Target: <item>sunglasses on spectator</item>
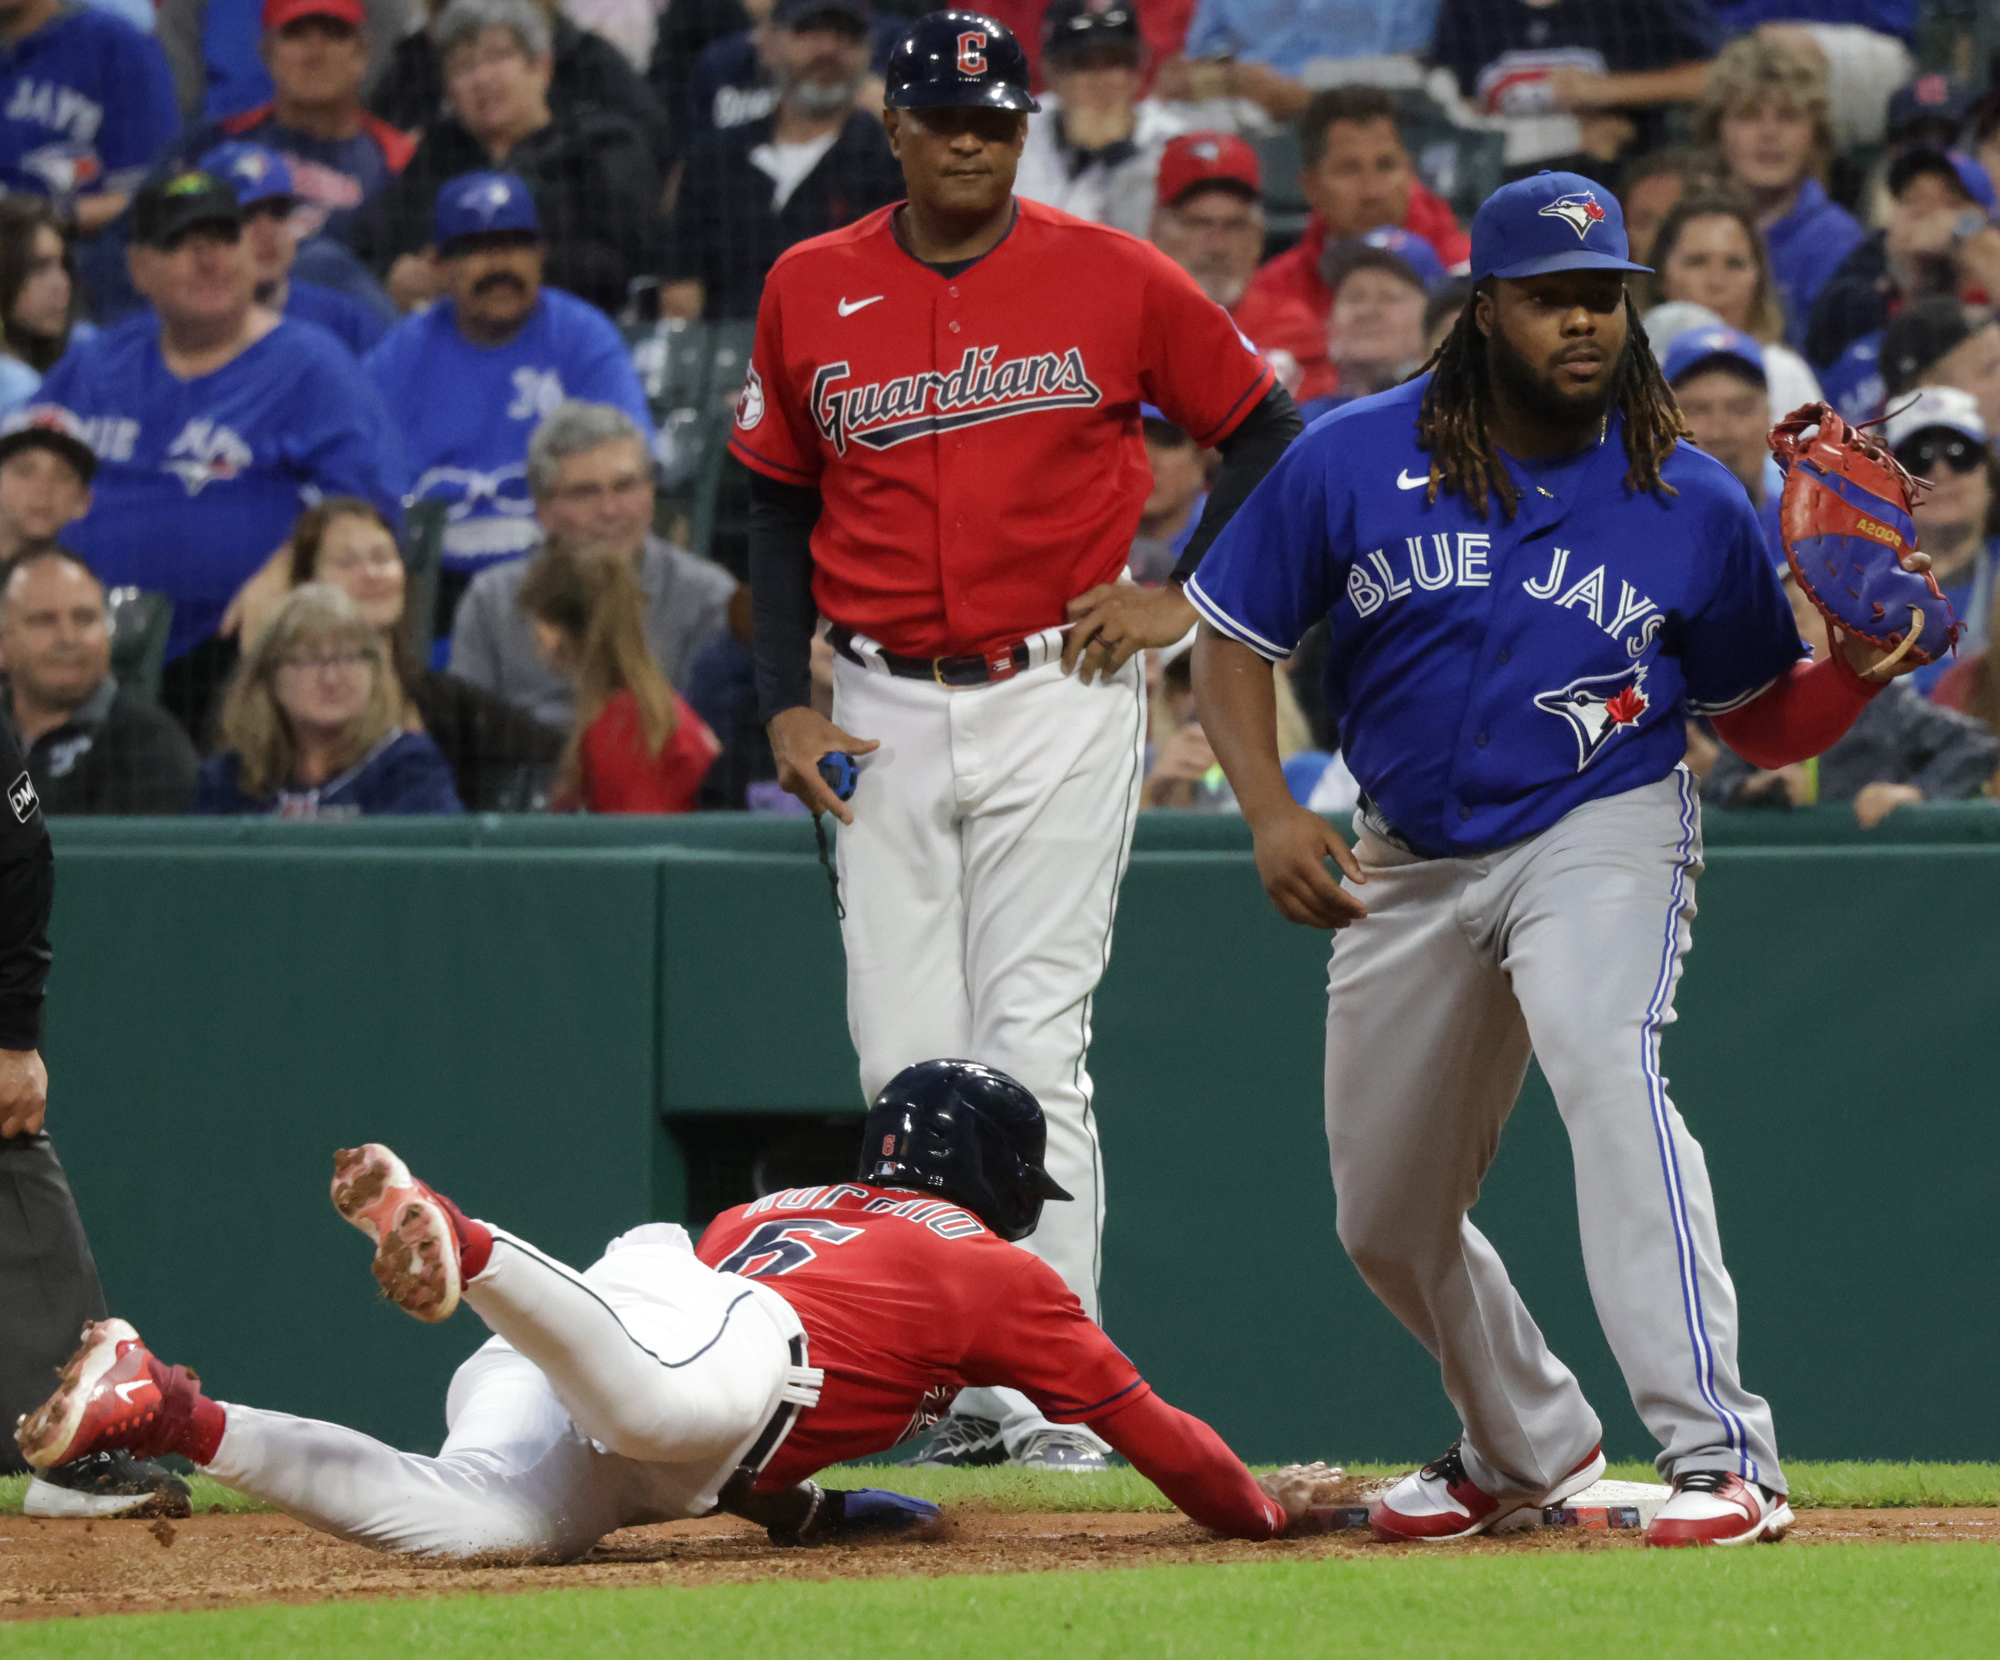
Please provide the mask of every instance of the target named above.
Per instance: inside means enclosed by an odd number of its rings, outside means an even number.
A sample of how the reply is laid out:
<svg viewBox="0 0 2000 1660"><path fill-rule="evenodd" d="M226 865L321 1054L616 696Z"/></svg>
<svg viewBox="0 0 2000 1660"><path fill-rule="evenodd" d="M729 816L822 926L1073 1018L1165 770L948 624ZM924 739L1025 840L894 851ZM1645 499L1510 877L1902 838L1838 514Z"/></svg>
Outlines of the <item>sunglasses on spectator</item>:
<svg viewBox="0 0 2000 1660"><path fill-rule="evenodd" d="M1962 434L1947 430L1935 429L1916 434L1905 440L1894 452L1897 460L1915 477L1927 477L1940 460L1956 475L1966 475L1981 467L1984 448Z"/></svg>
<svg viewBox="0 0 2000 1660"><path fill-rule="evenodd" d="M624 498L632 496L651 487L652 480L645 474L634 474L615 479L608 484L582 483L554 488L550 493L553 500L569 506L591 506L607 497Z"/></svg>
<svg viewBox="0 0 2000 1660"><path fill-rule="evenodd" d="M291 655L280 659L280 667L310 672L318 672L331 669L346 672L373 662L371 654L358 650L350 650L322 655Z"/></svg>

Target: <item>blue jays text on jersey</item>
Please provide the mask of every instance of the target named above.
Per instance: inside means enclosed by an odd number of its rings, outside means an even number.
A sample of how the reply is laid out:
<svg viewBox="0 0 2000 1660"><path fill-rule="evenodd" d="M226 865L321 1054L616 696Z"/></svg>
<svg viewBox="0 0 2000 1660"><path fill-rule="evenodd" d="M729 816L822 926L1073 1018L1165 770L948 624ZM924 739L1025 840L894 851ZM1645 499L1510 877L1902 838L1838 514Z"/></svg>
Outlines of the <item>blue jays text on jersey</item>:
<svg viewBox="0 0 2000 1660"><path fill-rule="evenodd" d="M560 290L544 289L523 328L504 344L488 347L468 342L457 325L455 305L443 301L395 326L364 361L401 429L414 498L447 502L444 559L453 568L472 569L525 553L540 536L526 477L527 444L536 426L565 398L613 405L630 417L650 445L654 428L633 362L616 329L596 308ZM452 387L452 397L435 396L437 387Z"/></svg>
<svg viewBox="0 0 2000 1660"><path fill-rule="evenodd" d="M0 49L0 187L65 202L102 191L120 193L133 189L179 127L177 98L164 54L157 42L122 19L96 8L71 4L9 50Z"/></svg>
<svg viewBox="0 0 2000 1660"><path fill-rule="evenodd" d="M220 369L186 382L171 374L160 351L158 315L147 309L72 347L46 379L41 396L74 412L100 462L90 513L64 535L108 586L133 585L167 594L175 604L168 656L177 657L213 633L236 589L285 542L300 511L317 496L356 495L374 503L396 522L403 480L393 425L361 367L345 347L316 325L287 319Z"/></svg>
<svg viewBox="0 0 2000 1660"><path fill-rule="evenodd" d="M1504 458L1520 497L1511 521L1496 498L1482 521L1454 494L1427 501L1430 457L1415 441L1426 377L1324 416L1295 443L1220 536L1186 591L1209 624L1267 657L1282 659L1322 616L1331 624L1325 688L1349 766L1394 829L1420 854L1464 856L1536 835L1576 806L1663 778L1684 755L1687 712L1718 713L1752 698L1806 654L1746 494L1722 465L1683 442L1661 468L1670 497L1630 489L1620 419L1612 415L1602 441L1577 455L1527 464Z"/></svg>

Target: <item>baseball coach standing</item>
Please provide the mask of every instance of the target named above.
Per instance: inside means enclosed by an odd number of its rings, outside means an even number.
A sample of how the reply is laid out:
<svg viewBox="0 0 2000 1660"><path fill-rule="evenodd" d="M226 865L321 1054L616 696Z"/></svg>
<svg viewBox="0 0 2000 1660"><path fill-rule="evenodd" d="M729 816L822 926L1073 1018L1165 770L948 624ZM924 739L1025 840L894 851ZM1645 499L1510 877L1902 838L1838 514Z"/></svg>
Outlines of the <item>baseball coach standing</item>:
<svg viewBox="0 0 2000 1660"><path fill-rule="evenodd" d="M1178 585L1149 591L1118 582L1150 483L1139 406L1149 403L1225 458L1183 576L1300 428L1292 402L1222 310L1150 245L1012 195L1032 100L1023 50L1005 27L977 13L942 11L913 23L889 63L884 124L903 171L908 200L789 250L769 275L731 448L754 474L751 562L759 698L784 786L837 819L849 1017L865 1097L910 1063L945 1054L980 1061L1018 1078L1044 1104L1050 1174L1079 1201L1048 1215L1024 1245L1050 1263L1096 1318L1104 1188L1085 1052L1141 786L1145 707L1138 650L1180 639L1195 618ZM922 1461L1102 1468L1102 1446L1085 1432L1051 1426L1012 1391L965 1390ZM810 708L809 655L817 614L828 619L835 660L833 722ZM851 801L838 799L818 770L836 752L859 761Z"/></svg>

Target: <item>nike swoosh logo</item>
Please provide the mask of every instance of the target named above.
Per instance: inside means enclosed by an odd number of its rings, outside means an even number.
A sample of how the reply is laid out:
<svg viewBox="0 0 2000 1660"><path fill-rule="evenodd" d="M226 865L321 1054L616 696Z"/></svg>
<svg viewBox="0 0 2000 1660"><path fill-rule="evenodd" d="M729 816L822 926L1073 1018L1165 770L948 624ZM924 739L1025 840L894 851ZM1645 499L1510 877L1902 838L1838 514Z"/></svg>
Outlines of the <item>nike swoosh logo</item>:
<svg viewBox="0 0 2000 1660"><path fill-rule="evenodd" d="M127 1406L133 1405L133 1392L152 1387L151 1378L130 1381L114 1386L114 1393Z"/></svg>
<svg viewBox="0 0 2000 1660"><path fill-rule="evenodd" d="M838 302L837 309L840 317L845 318L883 299L885 295L877 295L853 302L849 302L843 296Z"/></svg>
<svg viewBox="0 0 2000 1660"><path fill-rule="evenodd" d="M1395 483L1400 490L1409 490L1425 486L1429 481L1428 471L1423 475L1412 477L1408 474L1407 469L1402 469Z"/></svg>

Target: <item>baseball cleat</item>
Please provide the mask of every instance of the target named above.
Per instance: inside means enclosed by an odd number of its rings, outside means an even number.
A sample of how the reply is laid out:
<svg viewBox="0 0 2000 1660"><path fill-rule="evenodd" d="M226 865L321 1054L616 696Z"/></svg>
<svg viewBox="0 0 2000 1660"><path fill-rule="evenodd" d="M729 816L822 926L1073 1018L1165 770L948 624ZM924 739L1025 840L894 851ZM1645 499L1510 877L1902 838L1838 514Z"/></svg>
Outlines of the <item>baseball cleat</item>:
<svg viewBox="0 0 2000 1660"><path fill-rule="evenodd" d="M997 1465L1008 1461L999 1421L967 1414L948 1413L931 1431L924 1444L914 1456L901 1462L901 1467L969 1467Z"/></svg>
<svg viewBox="0 0 2000 1660"><path fill-rule="evenodd" d="M1542 1494L1502 1499L1477 1486L1465 1471L1460 1442L1454 1442L1445 1455L1407 1476L1369 1507L1369 1523L1374 1537L1381 1542L1442 1542L1481 1534L1524 1508L1555 1505L1600 1479L1606 1466L1600 1444Z"/></svg>
<svg viewBox="0 0 2000 1660"><path fill-rule="evenodd" d="M154 1359L132 1326L118 1318L86 1324L81 1345L60 1372L56 1393L17 1425L14 1437L27 1463L36 1470L47 1470L146 1438L158 1425L167 1389L175 1387L175 1379Z"/></svg>
<svg viewBox="0 0 2000 1660"><path fill-rule="evenodd" d="M1647 1528L1644 1543L1649 1546L1736 1545L1759 1541L1777 1542L1795 1520L1784 1495L1749 1482L1729 1471L1701 1470L1675 1476L1672 1495Z"/></svg>
<svg viewBox="0 0 2000 1660"><path fill-rule="evenodd" d="M1018 1467L1091 1474L1105 1472L1109 1467L1107 1456L1089 1439L1071 1430L1058 1427L1032 1432L1008 1461Z"/></svg>
<svg viewBox="0 0 2000 1660"><path fill-rule="evenodd" d="M374 1241L377 1250L371 1270L386 1297L415 1318L432 1323L444 1321L455 1311L461 1296L460 1248L450 1217L433 1191L413 1176L405 1164L387 1147L372 1143L336 1152L331 1197L340 1214Z"/></svg>
<svg viewBox="0 0 2000 1660"><path fill-rule="evenodd" d="M166 1517L183 1518L193 1514L188 1484L158 1462L135 1459L121 1448L87 1456L50 1469L36 1471L24 1497L23 1511L26 1516L48 1518Z"/></svg>

